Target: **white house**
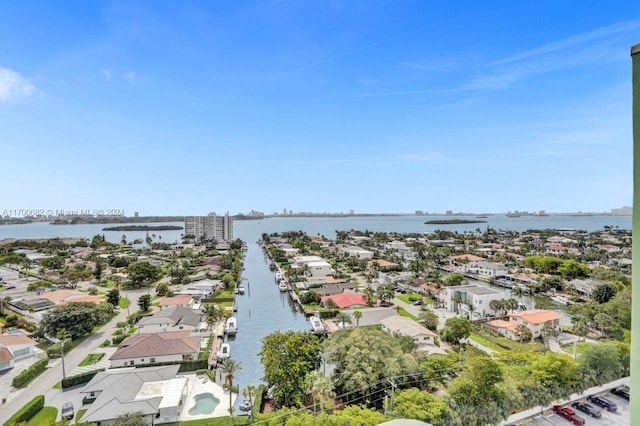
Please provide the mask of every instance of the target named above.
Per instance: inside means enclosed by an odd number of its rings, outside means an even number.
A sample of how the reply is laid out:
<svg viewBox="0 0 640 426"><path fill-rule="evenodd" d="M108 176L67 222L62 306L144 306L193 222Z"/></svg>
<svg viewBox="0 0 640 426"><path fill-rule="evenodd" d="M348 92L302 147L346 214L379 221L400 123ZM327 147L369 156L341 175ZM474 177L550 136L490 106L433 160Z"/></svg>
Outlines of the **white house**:
<svg viewBox="0 0 640 426"><path fill-rule="evenodd" d="M429 354L438 353L446 354L446 352L442 350L435 345L435 338L437 338L437 334L413 320L409 318L398 315L393 315L380 320L380 324L382 325L382 330L389 334L401 334L411 337L418 346L418 350L428 352Z"/></svg>
<svg viewBox="0 0 640 426"><path fill-rule="evenodd" d="M137 323L138 331L141 334L181 331L198 332L206 331L208 327L200 312L183 306L172 306L161 310L148 317L144 317Z"/></svg>
<svg viewBox="0 0 640 426"><path fill-rule="evenodd" d="M96 423L102 426L110 426L118 416L130 412L140 412L144 415L146 424L150 425L175 422L179 422L188 394L188 381L186 377L176 377L179 368L178 364L168 366L140 368L123 368L100 372L88 383L83 387L80 393L85 394L87 398L96 398L82 417L83 421Z"/></svg>
<svg viewBox="0 0 640 426"><path fill-rule="evenodd" d="M479 275L484 277L493 278L507 275L509 272L508 268L504 265L493 262L486 261L479 261L471 262L466 265L466 272L473 274Z"/></svg>
<svg viewBox="0 0 640 426"><path fill-rule="evenodd" d="M446 307L451 311L466 315L471 314L471 317L482 318L494 313L489 305L492 300L497 300L503 298L503 293L490 288L472 284L472 285L455 286L447 287L443 295L443 299Z"/></svg>
<svg viewBox="0 0 640 426"><path fill-rule="evenodd" d="M318 256L298 256L293 258L294 264L299 268L306 268L305 275L312 277L322 277L332 275L334 271L333 270L331 264L326 261L322 258Z"/></svg>
<svg viewBox="0 0 640 426"><path fill-rule="evenodd" d="M346 255L350 257L355 257L361 260L368 259L372 259L374 255L373 251L368 250L355 246L350 247L342 248L342 252Z"/></svg>
<svg viewBox="0 0 640 426"><path fill-rule="evenodd" d="M35 354L35 349L37 342L24 335L2 334L4 335L0 335L0 371L8 370L14 367L14 361L36 355Z"/></svg>

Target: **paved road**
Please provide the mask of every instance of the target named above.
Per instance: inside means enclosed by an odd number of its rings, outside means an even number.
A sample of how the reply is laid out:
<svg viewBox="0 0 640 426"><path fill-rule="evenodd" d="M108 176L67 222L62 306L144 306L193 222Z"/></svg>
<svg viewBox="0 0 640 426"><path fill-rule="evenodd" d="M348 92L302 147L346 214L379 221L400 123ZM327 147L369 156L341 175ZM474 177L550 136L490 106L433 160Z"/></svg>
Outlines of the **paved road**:
<svg viewBox="0 0 640 426"><path fill-rule="evenodd" d="M47 395L49 390L58 382L62 379L62 363L61 359L54 359L49 362L49 368L25 389L16 389L12 387L9 391L2 390L7 397L6 403L0 405L0 425L7 420L20 408L37 395ZM65 356L65 370L68 376L87 355L94 352L103 342L111 337L117 323L126 320L127 314L127 310L122 308L113 319L79 345L71 352ZM127 295L131 302L129 309L131 314L139 309L136 303L139 296L146 293L146 290L121 290L123 296ZM45 406L49 403L45 396Z"/></svg>

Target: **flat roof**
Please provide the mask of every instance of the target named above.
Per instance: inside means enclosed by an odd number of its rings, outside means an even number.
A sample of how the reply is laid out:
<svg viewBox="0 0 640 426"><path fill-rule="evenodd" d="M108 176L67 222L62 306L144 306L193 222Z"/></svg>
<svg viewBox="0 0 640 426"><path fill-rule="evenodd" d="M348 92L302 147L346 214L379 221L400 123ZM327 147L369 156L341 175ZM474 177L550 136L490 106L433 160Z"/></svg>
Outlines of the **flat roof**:
<svg viewBox="0 0 640 426"><path fill-rule="evenodd" d="M477 285L466 285L464 286L448 287L455 291L462 291L478 295L500 294L501 292L490 288Z"/></svg>

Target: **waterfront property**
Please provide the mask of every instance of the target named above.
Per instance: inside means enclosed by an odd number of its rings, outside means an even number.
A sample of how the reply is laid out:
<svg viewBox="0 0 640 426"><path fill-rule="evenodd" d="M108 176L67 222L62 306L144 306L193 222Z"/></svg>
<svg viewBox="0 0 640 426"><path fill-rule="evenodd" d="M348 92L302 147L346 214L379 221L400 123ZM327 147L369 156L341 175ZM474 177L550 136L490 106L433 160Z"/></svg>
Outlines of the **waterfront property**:
<svg viewBox="0 0 640 426"><path fill-rule="evenodd" d="M190 331L184 331L182 332L170 332L147 334L135 334L122 341L119 348L110 358L112 367L130 366L143 364L151 364L163 362L179 362L185 360L190 360L197 359L200 347L201 337L197 336L189 337Z"/></svg>
<svg viewBox="0 0 640 426"><path fill-rule="evenodd" d="M215 241L220 242L225 241L229 241L233 239L233 217L227 213L223 216L219 216L214 211L206 216L189 216L185 217L185 236L192 236L196 242L211 241Z"/></svg>
<svg viewBox="0 0 640 426"><path fill-rule="evenodd" d="M203 321L201 312L196 310L181 306L173 306L162 310L149 317L142 318L137 324L139 333L153 333L177 331L204 332L209 326Z"/></svg>
<svg viewBox="0 0 640 426"><path fill-rule="evenodd" d="M534 310L509 314L509 321L499 319L488 322L486 326L491 329L513 340L520 340L516 330L519 325L523 325L529 329L533 338L541 336L542 329L547 326L559 330L560 319L564 316L554 311L544 310Z"/></svg>
<svg viewBox="0 0 640 426"><path fill-rule="evenodd" d="M443 300L446 306L450 311L465 315L470 315L471 317L482 318L495 313L489 306L491 301L502 298L503 293L490 288L477 285L464 285L462 286L447 287L443 295Z"/></svg>
<svg viewBox="0 0 640 426"><path fill-rule="evenodd" d="M363 294L359 293L340 293L329 296L325 296L321 297L322 304L328 300L332 300L340 309L349 308L364 307L368 306L364 298Z"/></svg>
<svg viewBox="0 0 640 426"><path fill-rule="evenodd" d="M187 397L187 377L176 377L179 368L178 364L170 366L117 369L99 372L80 392L88 398L96 398L83 416L82 421L98 423L102 426L107 426L113 423L118 416L130 412L142 412L148 425L175 422L180 420L183 407Z"/></svg>

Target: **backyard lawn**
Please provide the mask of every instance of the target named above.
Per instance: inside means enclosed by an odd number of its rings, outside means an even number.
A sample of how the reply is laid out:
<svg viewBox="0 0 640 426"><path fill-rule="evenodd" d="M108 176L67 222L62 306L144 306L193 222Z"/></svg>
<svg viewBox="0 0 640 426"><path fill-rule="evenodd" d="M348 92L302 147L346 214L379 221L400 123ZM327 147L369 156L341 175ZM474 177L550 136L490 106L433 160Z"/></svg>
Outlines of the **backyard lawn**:
<svg viewBox="0 0 640 426"><path fill-rule="evenodd" d="M78 366L87 366L92 365L98 362L104 355L104 353L93 353L88 355L80 362Z"/></svg>

